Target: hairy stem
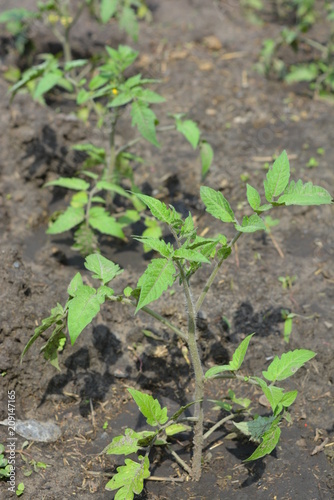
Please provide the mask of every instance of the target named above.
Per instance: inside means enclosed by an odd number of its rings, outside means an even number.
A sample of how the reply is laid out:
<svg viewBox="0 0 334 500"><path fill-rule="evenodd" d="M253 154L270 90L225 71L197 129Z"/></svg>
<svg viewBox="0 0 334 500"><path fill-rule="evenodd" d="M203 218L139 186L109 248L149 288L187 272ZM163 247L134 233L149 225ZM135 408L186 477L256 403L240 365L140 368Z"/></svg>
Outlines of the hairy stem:
<svg viewBox="0 0 334 500"><path fill-rule="evenodd" d="M206 296L206 295L211 287L214 280L222 264L226 257L222 257L216 264L211 274L208 279L204 288L197 301L196 306L196 310L197 312L200 308ZM238 231L234 237L229 244L228 247L232 248L241 235L243 233Z"/></svg>
<svg viewBox="0 0 334 500"><path fill-rule="evenodd" d="M179 465L190 475L192 474L192 470L191 469L175 451L169 446L167 446L168 451L169 451Z"/></svg>
<svg viewBox="0 0 334 500"><path fill-rule="evenodd" d="M203 430L204 414L203 409L204 387L204 373L199 353L196 335L196 313L195 306L193 302L189 286L184 269L181 263L177 264L182 282L187 305L188 317L188 345L195 376L195 392L194 397L195 401L199 401L195 405L195 415L197 418L194 429L194 437L193 442L194 446L192 464L192 476L193 480L198 481L201 476L203 441Z"/></svg>

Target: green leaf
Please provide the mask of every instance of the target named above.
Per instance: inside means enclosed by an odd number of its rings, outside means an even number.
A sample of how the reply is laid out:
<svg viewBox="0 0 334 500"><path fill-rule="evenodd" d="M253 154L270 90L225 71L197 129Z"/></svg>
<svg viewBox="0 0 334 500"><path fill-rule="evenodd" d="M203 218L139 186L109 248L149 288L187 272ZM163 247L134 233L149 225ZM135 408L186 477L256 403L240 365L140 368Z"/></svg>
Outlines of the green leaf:
<svg viewBox="0 0 334 500"><path fill-rule="evenodd" d="M239 422L233 422L234 426L238 429L245 435L249 437L252 441L259 442L264 434L269 430L276 417L274 416L267 417L263 417L259 416L259 417L251 421Z"/></svg>
<svg viewBox="0 0 334 500"><path fill-rule="evenodd" d="M103 453L117 455L123 455L121 454L128 455L136 452L141 448L138 444L138 440L142 438L142 435L129 428L126 428L124 436L119 436L115 437L112 441L103 451Z"/></svg>
<svg viewBox="0 0 334 500"><path fill-rule="evenodd" d="M162 256L167 258L171 256L173 252L173 247L169 244L167 244L162 240L156 238L144 237L133 237L133 239L134 239L141 242L147 249L156 251L157 252L161 254Z"/></svg>
<svg viewBox="0 0 334 500"><path fill-rule="evenodd" d="M111 491L119 489L114 498L114 500L133 500L135 494L139 494L142 492L144 485L144 480L150 477L149 466L149 461L148 457L138 457L141 459L140 463L135 462L130 459L125 459L125 466L121 466L117 468L117 473L107 484L105 489Z"/></svg>
<svg viewBox="0 0 334 500"><path fill-rule="evenodd" d="M319 186L315 186L310 182L303 184L301 180L298 180L298 182L291 181L289 185L285 190L282 196L278 200L279 205L284 203L286 206L293 205L301 205L303 206L312 205L331 204L332 200L332 197L329 192L325 189Z"/></svg>
<svg viewBox="0 0 334 500"><path fill-rule="evenodd" d="M127 91L121 92L111 100L108 104L108 108L113 107L123 106L127 104L133 100L133 95L129 90L125 90Z"/></svg>
<svg viewBox="0 0 334 500"><path fill-rule="evenodd" d="M191 431L191 427L184 424L179 423L175 423L168 426L165 430L167 436L172 436L179 433Z"/></svg>
<svg viewBox="0 0 334 500"><path fill-rule="evenodd" d="M144 306L158 299L167 288L173 285L174 281L175 268L172 261L165 259L153 259L142 276L139 278L138 285L141 289L140 295L136 310L136 313Z"/></svg>
<svg viewBox="0 0 334 500"><path fill-rule="evenodd" d="M214 217L224 222L234 222L235 219L234 214L228 202L223 195L219 192L211 188L204 186L200 187L200 195L203 202L206 207L206 211L210 213Z"/></svg>
<svg viewBox="0 0 334 500"><path fill-rule="evenodd" d="M314 80L318 77L319 70L316 64L311 64L303 65L301 64L296 66L291 66L289 73L285 77L285 81L290 84L292 83L304 81L310 82Z"/></svg>
<svg viewBox="0 0 334 500"><path fill-rule="evenodd" d="M62 320L64 315L64 310L62 306L58 303L56 307L51 310L50 316L42 320L42 325L41 325L35 329L34 334L29 340L24 349L21 355L21 360L31 346L42 333L55 323Z"/></svg>
<svg viewBox="0 0 334 500"><path fill-rule="evenodd" d="M120 186L116 184L110 182L104 181L99 181L96 186L99 189L114 192L130 200L132 196L124 189Z"/></svg>
<svg viewBox="0 0 334 500"><path fill-rule="evenodd" d="M119 19L119 24L120 28L125 30L128 35L131 36L134 41L137 41L139 29L137 19L135 14L132 8L127 6L124 6L120 16Z"/></svg>
<svg viewBox="0 0 334 500"><path fill-rule="evenodd" d="M249 344L249 343L251 339L255 333L248 335L240 344L237 348L232 357L232 359L229 364L231 370L235 371L240 369L247 351Z"/></svg>
<svg viewBox="0 0 334 500"><path fill-rule="evenodd" d="M42 351L45 359L50 362L52 366L53 366L60 371L59 363L58 358L58 352L62 351L66 342L66 336L63 331L65 327L65 323L61 322L60 324L57 324L52 334L46 343L41 349L41 353Z"/></svg>
<svg viewBox="0 0 334 500"><path fill-rule="evenodd" d="M210 263L210 262L205 256L198 252L197 251L185 248L180 248L175 251L173 255L173 259L185 259L189 261L189 262Z"/></svg>
<svg viewBox="0 0 334 500"><path fill-rule="evenodd" d="M254 214L249 217L244 215L243 219L242 224L241 226L236 224L235 227L236 230L242 232L246 233L250 233L255 232L261 230L266 230L266 227L264 222L260 216L256 214Z"/></svg>
<svg viewBox="0 0 334 500"><path fill-rule="evenodd" d="M290 175L290 169L288 157L285 149L281 154L275 161L273 165L267 173L266 178L264 182L265 195L268 202L272 202L273 198L279 196L283 192L287 185L289 181Z"/></svg>
<svg viewBox="0 0 334 500"><path fill-rule="evenodd" d="M261 387L274 413L276 413L276 411L283 397L283 389L272 385L267 386L266 382L258 377L254 377Z"/></svg>
<svg viewBox="0 0 334 500"><path fill-rule="evenodd" d="M138 99L141 101L154 104L159 103L165 102L165 98L153 91L148 89L141 89L141 91L139 95L138 94Z"/></svg>
<svg viewBox="0 0 334 500"><path fill-rule="evenodd" d="M59 216L55 222L51 224L51 226L47 229L46 234L57 234L62 233L69 230L78 225L84 220L85 216L84 209L81 207L73 207L69 206L64 213Z"/></svg>
<svg viewBox="0 0 334 500"><path fill-rule="evenodd" d="M281 359L276 356L269 366L267 370L262 372L263 376L268 380L273 382L283 380L291 376L309 360L317 355L313 351L302 349L296 349L296 350L287 352L282 354Z"/></svg>
<svg viewBox="0 0 334 500"><path fill-rule="evenodd" d="M148 207L154 217L160 221L169 224L172 220L172 212L164 203L160 201L155 198L139 193L135 193L138 198Z"/></svg>
<svg viewBox="0 0 334 500"><path fill-rule="evenodd" d="M77 59L75 60L66 62L64 65L64 70L66 71L70 71L73 69L85 66L88 62L88 60L86 59Z"/></svg>
<svg viewBox="0 0 334 500"><path fill-rule="evenodd" d="M152 426L156 426L165 424L168 420L167 412L167 408L161 408L160 404L157 399L155 399L151 396L134 389L128 387L128 390L135 401L138 407L142 414L146 417L148 425Z"/></svg>
<svg viewBox="0 0 334 500"><path fill-rule="evenodd" d="M261 204L261 200L259 192L254 188L251 185L247 184L247 199L249 204L254 211L257 211Z"/></svg>
<svg viewBox="0 0 334 500"><path fill-rule="evenodd" d="M200 143L200 147L201 169L201 175L202 179L204 179L208 172L211 166L214 157L214 153L212 147L207 141L203 140Z"/></svg>
<svg viewBox="0 0 334 500"><path fill-rule="evenodd" d="M77 250L82 254L80 255L86 256L97 251L98 251L98 240L96 235L92 229L83 224L74 232L74 238L75 244L71 247L75 250Z"/></svg>
<svg viewBox="0 0 334 500"><path fill-rule="evenodd" d="M298 394L298 391L296 390L292 391L290 391L284 394L283 398L281 399L280 404L287 408L293 404Z"/></svg>
<svg viewBox="0 0 334 500"><path fill-rule="evenodd" d="M216 366L209 369L205 374L205 378L209 378L213 377L222 372L227 371L235 371L239 370L242 364L248 348L251 339L255 333L254 333L247 336L240 344L235 351L233 355L231 360L228 365Z"/></svg>
<svg viewBox="0 0 334 500"><path fill-rule="evenodd" d="M201 400L196 400L198 401L193 401L189 403L188 404L181 407L174 413L170 419L171 420L176 421L182 413L183 413L190 407L197 403L201 402Z"/></svg>
<svg viewBox="0 0 334 500"><path fill-rule="evenodd" d="M74 344L77 338L84 328L90 323L100 310L100 306L104 301L104 297L100 294L96 294L96 290L92 287L83 285L83 286L77 288L75 297L69 300L68 305L68 329L72 345Z"/></svg>
<svg viewBox="0 0 334 500"><path fill-rule="evenodd" d="M179 132L183 134L186 139L187 139L194 149L196 149L198 145L200 137L200 133L199 129L197 125L194 121L190 120L180 121L182 120L178 119L176 121L176 127Z"/></svg>
<svg viewBox="0 0 334 500"><path fill-rule="evenodd" d="M50 90L55 86L63 75L62 71L58 70L55 70L55 71L45 74L40 80L37 85L33 94L33 98L36 99L40 98L41 96Z"/></svg>
<svg viewBox="0 0 334 500"><path fill-rule="evenodd" d="M208 370L205 375L205 378L211 378L222 372L227 371L234 371L238 370L241 366L248 348L249 343L251 338L254 334L254 333L244 339L238 347L233 355L232 359L228 365L216 366L213 367Z"/></svg>
<svg viewBox="0 0 334 500"><path fill-rule="evenodd" d="M283 337L285 342L289 343L290 336L292 331L293 319L293 318L288 316L285 320L284 323L284 328Z"/></svg>
<svg viewBox="0 0 334 500"><path fill-rule="evenodd" d="M122 239L126 239L124 234L121 225L117 222L116 222L115 218L110 216L106 210L102 207L93 207L89 212L89 225L102 233Z"/></svg>
<svg viewBox="0 0 334 500"><path fill-rule="evenodd" d="M119 0L101 0L100 11L100 12L102 23L106 23L113 17L117 10Z"/></svg>
<svg viewBox="0 0 334 500"><path fill-rule="evenodd" d="M139 101L134 101L131 106L132 126L137 126L140 133L144 138L155 146L160 148L160 145L156 137L156 130L155 126L156 116L154 112L145 104Z"/></svg>
<svg viewBox="0 0 334 500"><path fill-rule="evenodd" d="M89 189L90 185L89 183L81 179L77 178L62 178L62 177L52 181L51 181L45 184L45 187L52 186L57 186L79 191L85 191Z"/></svg>
<svg viewBox="0 0 334 500"><path fill-rule="evenodd" d="M91 275L95 279L99 279L105 284L109 282L117 276L123 272L118 265L107 259L99 254L94 254L86 257L85 266L88 270L96 274Z"/></svg>
<svg viewBox="0 0 334 500"><path fill-rule="evenodd" d="M279 426L274 424L263 436L263 439L261 443L250 457L244 461L246 462L259 459L266 455L271 453L275 448L279 440L281 432Z"/></svg>

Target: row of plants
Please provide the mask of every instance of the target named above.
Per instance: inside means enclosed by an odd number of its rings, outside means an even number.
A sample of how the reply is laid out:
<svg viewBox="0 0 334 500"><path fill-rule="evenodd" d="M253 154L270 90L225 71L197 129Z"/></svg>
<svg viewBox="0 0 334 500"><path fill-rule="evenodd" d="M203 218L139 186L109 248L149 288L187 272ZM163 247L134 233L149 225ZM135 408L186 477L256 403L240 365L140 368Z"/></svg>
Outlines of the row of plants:
<svg viewBox="0 0 334 500"><path fill-rule="evenodd" d="M158 148L160 134L168 130L177 130L187 139L193 149L199 149L202 165L202 179L208 173L213 157L212 148L202 136L196 123L180 114L170 114L171 124L160 126L152 106L162 103L164 98L150 87L158 81L138 74L129 74L129 70L139 54L128 46L106 47L105 54L88 59L72 59L71 31L85 10L104 22L111 22L114 17L136 37L138 32L123 18L128 15L137 27L136 15L145 7L143 3L123 0L79 1L75 5L67 0L56 0L48 2L38 2L36 12L12 10L1 15L0 22L18 22L16 36L38 19L49 24L62 46L61 54L42 54L42 62L24 70L11 88L12 95L27 90L39 104L47 105L55 93L61 94L62 99L72 103L77 118L108 130L108 143L103 147L88 143L72 146L87 155L77 177L56 179L46 185L73 191L69 207L55 217L47 230L50 235L74 229L75 247L86 257L85 266L97 283L94 287L78 272L68 286L68 299L64 305L58 303L35 331L25 348L22 357L41 335L45 341L41 348L44 358L59 370L59 354L63 352L68 338L73 346L81 333L94 319L104 303L116 302L153 317L177 337L182 350L189 353L194 389L193 399L171 415L157 400L141 391L131 388L129 392L146 420L149 430L126 429L124 435L116 436L103 452L107 454L127 456L137 454L137 460L128 457L105 487L109 490L116 491L116 500L131 500L144 489L144 482L150 475L150 454L155 446L165 447L193 481L199 481L202 472L204 444L215 431L229 422L258 445L247 461L256 460L272 452L280 438L282 421L291 419L288 410L297 397L297 391L286 391L281 384L316 355L312 350L298 349L276 356L261 376L248 373L242 365L254 332L247 336L237 348L227 365L206 367L200 354L197 316L222 266L231 255L235 244L243 234L269 230L266 212L291 205L319 205L333 203L328 191L309 182L290 181L290 167L287 153L283 152L269 169L264 182L265 203L258 191L248 183L246 196L250 211L240 221L222 193L208 186L201 186L200 196L206 211L221 222L234 227L235 233L230 242L222 231L209 237L200 236L191 213L184 218L170 205L142 193L136 184L133 169L134 163L144 161L131 149L142 139ZM141 219L145 220L146 230L134 238L155 254L134 289L129 286L116 292L109 284L122 272L119 266L100 255L97 232L125 239L124 228ZM223 400L213 402L224 411L226 416L207 429L204 412L205 390L211 379L226 379L259 387L271 406L272 416L262 416L252 409L252 399L238 397L230 388ZM186 320L187 328L181 328L150 306L172 287L181 287L186 302L177 301ZM188 463L178 455L173 446L173 435L192 432L192 458ZM118 145L114 139L120 119L130 120L139 133L132 141ZM207 281L195 299L191 278L205 265L209 267ZM174 242L168 244L162 237L162 225L166 225ZM122 210L116 209L117 196L122 199ZM194 416L185 416L192 407Z"/></svg>
<svg viewBox="0 0 334 500"><path fill-rule="evenodd" d="M181 113L175 114L167 113L168 123L161 126L152 106L165 102L163 97L148 86L159 84L158 80L144 77L132 68L139 54L129 46L121 45L117 48L107 46L104 53L95 55L89 59L73 59L71 32L86 9L100 22L107 23L113 18L117 19L121 28L125 28L136 40L138 31L138 24L134 8L141 17L148 12L142 1L83 1L76 3L76 10L68 0L53 0L45 2L37 2L37 12L15 9L2 13L0 21L7 23L7 28L17 35L28 32L29 23L37 19L49 26L63 48L59 54L41 54L36 57L42 61L24 70L10 89L12 99L19 92L28 91L34 100L44 105L51 101L54 95L61 95L61 99L72 104L72 112L81 120L103 130L108 139L103 147L90 143L73 145L73 149L80 151L87 157L74 178L59 178L45 185L65 188L74 192L67 209L53 214L47 234L58 234L74 229L74 248L84 256L99 249L98 233L126 240L124 229L142 219L146 227L144 235L161 235L160 227L153 219L143 215L144 206L132 193L140 192L134 180L134 167L145 161L133 149L142 139L159 149L161 134L176 130L185 137L193 149L199 152L202 179L206 176L213 160L213 149L203 137L196 123ZM115 139L120 120L127 120L139 133L131 140L117 146ZM120 199L121 211L115 204L116 195Z"/></svg>

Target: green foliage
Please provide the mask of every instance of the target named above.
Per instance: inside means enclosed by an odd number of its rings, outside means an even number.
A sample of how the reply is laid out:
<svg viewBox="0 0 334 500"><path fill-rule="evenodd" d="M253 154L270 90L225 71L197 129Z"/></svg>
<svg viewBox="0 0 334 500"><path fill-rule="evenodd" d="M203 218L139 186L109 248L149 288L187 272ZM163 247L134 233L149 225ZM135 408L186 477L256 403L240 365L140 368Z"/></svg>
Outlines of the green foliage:
<svg viewBox="0 0 334 500"><path fill-rule="evenodd" d="M5 449L4 445L0 443L0 480L5 479L7 479L10 475L11 467L12 466L8 464L8 460L6 459L4 454L5 450Z"/></svg>
<svg viewBox="0 0 334 500"><path fill-rule="evenodd" d="M289 377L295 373L299 369L308 361L313 358L316 354L312 351L301 349L297 349L297 350L282 354L281 360L277 355L269 366L268 370L263 372L263 376L268 380L272 382L283 380Z"/></svg>
<svg viewBox="0 0 334 500"><path fill-rule="evenodd" d="M277 2L277 9L283 26L278 37L264 40L257 67L259 71L267 76L276 75L290 84L301 82L307 82L312 90L320 97L330 98L334 91L334 69L333 60L334 46L333 42L334 28L334 11L333 2L329 1L322 2L321 6L313 0L294 0L290 2ZM292 53L298 53L297 63L287 64L283 55L288 52L281 49L289 47ZM320 32L325 22L329 28L327 39L313 39L313 30ZM288 29L284 24L292 19L296 20ZM303 53L307 54L307 58L303 57ZM305 50L306 45L309 50Z"/></svg>
<svg viewBox="0 0 334 500"><path fill-rule="evenodd" d="M140 494L143 489L144 480L150 477L149 466L149 461L148 457L139 456L139 463L129 459L125 459L125 466L121 466L117 468L117 474L107 483L106 488L109 491L119 490L118 491L115 496L115 500L133 500L135 494Z"/></svg>
<svg viewBox="0 0 334 500"><path fill-rule="evenodd" d="M160 321L182 340L182 351L192 365L195 375L196 390L194 400L177 410L172 417L168 417L167 408L161 406L158 400L138 390L130 388L130 393L151 429L142 431L126 429L124 435L115 437L104 450L106 454L123 455L145 452L145 459L140 454L137 461L125 458L125 466L117 468L117 473L105 487L110 490L118 490L114 498L131 499L142 491L144 482L149 475L149 453L154 446L172 446L169 440L176 433L188 432L191 428L179 418L191 405L195 405L195 414L200 415L202 419L195 419L193 462L191 468L173 452L184 469L196 480L200 477L203 442L215 429L217 425L205 433L202 426L204 391L203 377L204 369L198 350L196 328L196 316L222 264L231 255L234 244L242 234L259 230L267 231L276 221L268 216L263 220L260 214L265 211L292 204L316 205L333 202L327 190L307 183L304 187L300 181L290 181L290 168L287 155L284 151L276 160L266 176L264 188L267 205L261 205L261 194L254 188L247 184L247 199L254 214L244 216L240 226L229 203L221 193L209 187L201 187L201 198L208 213L222 222L233 223L236 232L229 244L222 233L208 239L198 235L191 212L183 219L173 206L169 206L157 199L137 192L129 193L109 180L99 179L95 185L96 191L85 196L78 189L72 199L72 208L84 210L82 205L88 204L102 189L122 195L147 207L152 215L147 220L166 224L174 239L174 243L167 243L161 239L161 232L155 233L157 226L151 225L152 233L134 237L150 250L158 253L159 257L151 260L143 274L139 277L136 289L122 285L122 292L118 294L107 285L121 273L119 266L96 253L86 257L85 267L101 285L97 288L85 284L79 272L75 275L68 288L69 297L64 307L58 305L36 330L24 350L23 355L44 331L51 329L51 334L42 349L46 358L58 367L57 352L64 347L66 326L72 345L85 327L91 323L105 301L121 302L134 308L135 314L141 311ZM314 352L302 348L287 352L275 357L261 377L241 373L244 369L244 361L253 333L245 338L236 349L229 364L208 368L204 377L206 381L211 378L230 379L259 386L269 403L272 411L272 416L260 417L251 413L251 399L239 398L230 388L223 401L214 401L215 407L231 413L226 417L229 421L237 415L236 427L259 446L247 460L256 460L272 452L280 438L280 424L283 418L288 418L287 410L296 399L297 391L285 392L283 388L275 385L288 378L315 356ZM183 288L187 308L188 330L184 331L147 306L159 299L168 288L174 285L177 279ZM214 265L210 275L196 303L192 297L191 278L202 265ZM102 206L88 209L88 225L91 224L92 212L111 218ZM90 160L103 159L102 151L84 146L90 154ZM133 220L133 211L128 210L127 218ZM82 186L70 181L71 188ZM240 416L247 417L240 422Z"/></svg>
<svg viewBox="0 0 334 500"><path fill-rule="evenodd" d="M147 425L155 426L162 425L166 423L168 419L167 414L167 408L162 409L158 401L151 396L130 388L128 390L135 401L138 407L142 414L146 417Z"/></svg>

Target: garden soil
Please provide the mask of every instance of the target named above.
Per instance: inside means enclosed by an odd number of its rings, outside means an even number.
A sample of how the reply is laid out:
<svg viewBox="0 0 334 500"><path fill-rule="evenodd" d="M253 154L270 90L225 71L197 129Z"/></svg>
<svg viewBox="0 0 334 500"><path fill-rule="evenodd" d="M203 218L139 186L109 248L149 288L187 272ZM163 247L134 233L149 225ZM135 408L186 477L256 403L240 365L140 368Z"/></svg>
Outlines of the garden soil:
<svg viewBox="0 0 334 500"><path fill-rule="evenodd" d="M16 391L16 418L57 422L63 434L55 443L28 442L16 436L16 483L25 482L24 498L38 500L88 499L105 500L115 496L104 487L124 458L100 454L107 444L128 426L141 430L145 424L126 389L131 386L148 392L168 406L170 414L193 398L193 376L177 339L166 329L141 313L136 316L120 304L106 304L91 326L85 329L73 347L69 342L60 357L60 372L45 362L39 350L43 342L37 341L20 364L21 352L37 326L57 302L65 303L68 283L78 270L89 280L82 258L71 249L71 234L49 237L45 233L51 213L65 208L69 200L66 190L42 187L58 175L73 176L81 163L70 146L89 141L102 146L107 137L104 131L78 121L60 94L52 96L44 108L25 94L18 94L10 105L4 70L15 64L26 68L34 54L19 58L3 26L0 35L0 179L1 303L0 344L1 397L0 420L7 418L7 390ZM152 475L139 499L217 499L326 500L334 497L334 418L333 395L334 371L334 255L333 206L287 208L276 212L280 223L268 234L254 233L241 238L208 295L198 318L200 347L206 368L229 360L240 340L255 331L244 366L244 374L260 375L273 357L291 349L307 348L318 354L285 385L300 392L291 409L291 423L283 421L281 440L274 453L258 461L244 463L256 446L234 436L232 424L220 429L211 436L205 449L203 475L199 482L190 482L164 449L157 449L152 457ZM290 159L292 177L314 182L334 192L333 104L314 98L306 85L288 86L282 82L266 80L253 70L263 39L278 32L280 27L268 12L263 26L249 24L237 1L157 0L150 2L153 18L151 24L141 23L139 41L135 44L113 23L103 28L87 17L73 32L74 53L79 58L102 52L104 45L130 44L141 52L134 71L161 80L155 87L167 101L155 109L162 125L170 123L165 113L185 113L199 123L204 138L212 144L216 156L204 184L221 190L240 217L248 211L245 201L246 179L262 192L266 163L286 148ZM145 193L154 194L183 214L193 212L200 234L234 233L206 214L198 194L201 183L199 155L175 132L162 135L160 151L141 142L136 150L146 161L135 166L135 180ZM126 269L114 286L121 291L127 284L134 285L149 261L140 244L101 238L102 253ZM229 388L252 401L254 411L266 416L270 413L257 389L215 381L207 384L208 400L224 399ZM167 292L155 307L181 328L186 327L181 290L177 285L173 296ZM36 22L31 32L38 53L60 50L48 31ZM135 136L126 113L116 138L120 146ZM184 460L191 460L190 434L174 442L175 449ZM284 342L282 309L295 314L289 343ZM204 266L193 279L194 295L198 294L209 272ZM208 426L224 416L206 400ZM35 2L2 0L1 9L31 6ZM0 499L16 497L7 491L8 483L0 482ZM295 277L291 287L283 288L279 277ZM6 427L0 425L0 441L6 445L8 437ZM310 157L318 158L318 168L306 168ZM33 468L33 461L46 463L47 469ZM142 229L137 227L128 229L128 236Z"/></svg>

